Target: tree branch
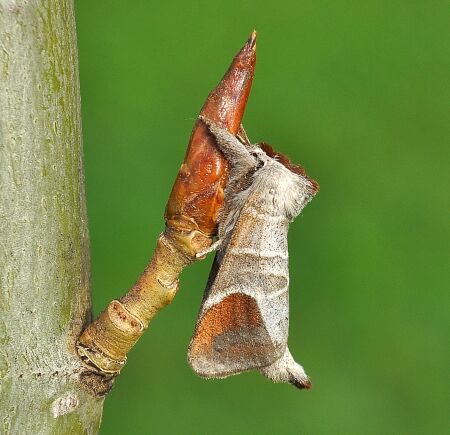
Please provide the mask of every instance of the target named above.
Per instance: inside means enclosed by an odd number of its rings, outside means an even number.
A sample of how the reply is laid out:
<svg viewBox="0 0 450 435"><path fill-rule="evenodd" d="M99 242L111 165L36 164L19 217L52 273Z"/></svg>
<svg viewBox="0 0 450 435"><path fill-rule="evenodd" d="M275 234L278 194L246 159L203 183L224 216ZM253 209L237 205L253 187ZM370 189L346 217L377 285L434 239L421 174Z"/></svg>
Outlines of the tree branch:
<svg viewBox="0 0 450 435"><path fill-rule="evenodd" d="M75 340L90 316L90 260L83 173L78 70L74 9L72 0L49 1L45 0L23 1L0 0L0 290L0 434L52 434L67 433L76 434L97 433L100 422L103 401L92 397L78 381L82 366L76 353Z"/></svg>
<svg viewBox="0 0 450 435"><path fill-rule="evenodd" d="M94 322L87 327L80 337L77 345L78 353L93 376L103 377L110 385L126 362L126 355L142 334L151 320L158 312L172 301L178 289L178 280L182 270L197 259L196 254L210 246L216 230L218 213L223 202L223 192L228 172L228 164L216 147L215 143L206 126L201 120L197 120L190 141L187 153L176 180L165 213L166 229L159 239L151 261L137 282L121 300L113 300ZM235 134L239 129L252 82L256 57L256 35L254 31L248 41L234 59L229 69L222 80L209 96L200 114Z"/></svg>

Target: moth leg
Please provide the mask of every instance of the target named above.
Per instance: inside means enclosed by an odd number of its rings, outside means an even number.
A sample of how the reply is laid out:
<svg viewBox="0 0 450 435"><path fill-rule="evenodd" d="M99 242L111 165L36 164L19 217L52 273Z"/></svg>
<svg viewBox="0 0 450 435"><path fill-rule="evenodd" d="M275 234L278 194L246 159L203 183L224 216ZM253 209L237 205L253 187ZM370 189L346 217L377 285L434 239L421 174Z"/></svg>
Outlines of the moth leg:
<svg viewBox="0 0 450 435"><path fill-rule="evenodd" d="M240 141L242 143L248 148L251 147L249 148L253 147L243 126L242 123L241 123L238 131L236 135L236 136Z"/></svg>
<svg viewBox="0 0 450 435"><path fill-rule="evenodd" d="M227 130L218 126L210 120L202 116L198 117L207 125L210 131L216 139L219 148L229 162L233 165L239 165L242 170L255 167L257 163L256 159L252 156L247 148L232 134Z"/></svg>
<svg viewBox="0 0 450 435"><path fill-rule="evenodd" d="M196 258L200 258L206 256L207 254L216 250L220 247L222 243L222 239L219 239L213 243L206 249L197 253L196 254Z"/></svg>

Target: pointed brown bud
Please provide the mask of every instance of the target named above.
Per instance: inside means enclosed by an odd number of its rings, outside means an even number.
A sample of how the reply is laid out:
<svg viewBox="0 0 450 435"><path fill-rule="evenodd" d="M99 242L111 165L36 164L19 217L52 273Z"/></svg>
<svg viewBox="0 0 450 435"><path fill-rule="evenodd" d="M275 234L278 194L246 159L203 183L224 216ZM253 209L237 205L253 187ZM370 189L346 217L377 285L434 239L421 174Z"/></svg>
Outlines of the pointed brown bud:
<svg viewBox="0 0 450 435"><path fill-rule="evenodd" d="M184 161L180 169L174 185L166 208L165 217L168 228L180 231L188 231L197 230L209 237L216 231L218 213L224 200L223 190L226 183L228 171L228 164L215 145L215 141L205 125L201 120L197 120L194 126ZM256 59L256 32L252 32L251 36L243 47L235 57L230 67L221 81L208 97L199 114L211 120L234 134L238 132L252 84Z"/></svg>
<svg viewBox="0 0 450 435"><path fill-rule="evenodd" d="M216 147L214 139L202 121L196 120L186 155L172 190L166 209L165 217L167 226L166 231L160 236L153 256L145 270L128 293L118 300L112 301L104 312L83 331L77 342L77 351L86 368L81 377L83 384L97 397L103 396L111 388L112 382L126 362L127 354L142 334L155 314L173 300L178 288L178 279L182 270L197 259L196 254L208 247L216 230L218 213L224 199L223 191L228 173L228 164ZM223 79L207 98L200 114L235 134L239 131L241 135L246 136L240 126L253 78L256 55L255 31L234 59Z"/></svg>

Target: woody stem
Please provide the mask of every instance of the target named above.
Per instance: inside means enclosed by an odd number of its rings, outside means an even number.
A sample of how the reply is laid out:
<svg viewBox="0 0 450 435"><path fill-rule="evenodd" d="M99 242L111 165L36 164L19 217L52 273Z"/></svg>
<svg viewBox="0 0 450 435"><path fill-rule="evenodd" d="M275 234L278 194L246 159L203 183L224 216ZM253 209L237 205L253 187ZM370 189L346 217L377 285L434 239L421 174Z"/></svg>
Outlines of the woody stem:
<svg viewBox="0 0 450 435"><path fill-rule="evenodd" d="M88 369L94 372L98 375L108 377L111 383L114 377L118 375L126 360L126 356L141 336L153 317L163 308L172 302L178 289L179 276L185 267L197 260L196 254L206 249L211 243L211 238L198 231L192 231L186 232L169 228L159 237L154 253L148 265L133 287L120 300L113 300L97 319L84 330L77 342L77 350Z"/></svg>

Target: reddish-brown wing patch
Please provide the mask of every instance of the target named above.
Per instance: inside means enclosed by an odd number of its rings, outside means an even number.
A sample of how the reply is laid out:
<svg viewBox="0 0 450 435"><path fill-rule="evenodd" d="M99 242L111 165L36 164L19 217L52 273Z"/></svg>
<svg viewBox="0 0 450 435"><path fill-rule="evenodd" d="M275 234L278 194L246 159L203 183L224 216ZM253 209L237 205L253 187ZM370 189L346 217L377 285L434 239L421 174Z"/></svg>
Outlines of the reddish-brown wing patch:
<svg viewBox="0 0 450 435"><path fill-rule="evenodd" d="M208 310L198 322L189 349L189 360L193 368L199 375L207 377L223 377L243 371L265 366L273 362L277 355L273 344L267 331L255 299L242 293L235 293L226 297L219 303Z"/></svg>

